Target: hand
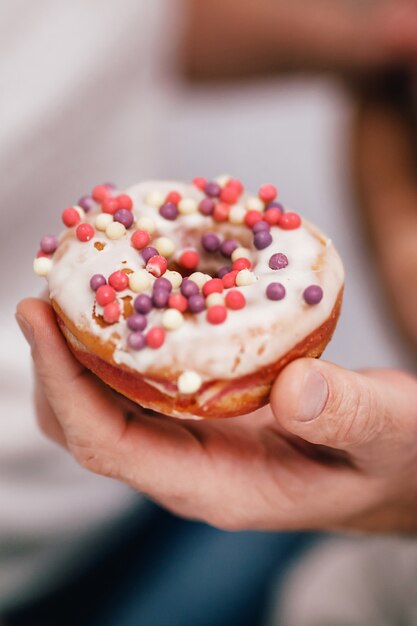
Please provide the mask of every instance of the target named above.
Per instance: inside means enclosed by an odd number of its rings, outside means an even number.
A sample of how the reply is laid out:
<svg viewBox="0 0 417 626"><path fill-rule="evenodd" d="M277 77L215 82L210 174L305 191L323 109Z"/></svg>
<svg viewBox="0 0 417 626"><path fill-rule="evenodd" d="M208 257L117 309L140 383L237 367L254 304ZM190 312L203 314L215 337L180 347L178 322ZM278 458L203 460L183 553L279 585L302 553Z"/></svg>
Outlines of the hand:
<svg viewBox="0 0 417 626"><path fill-rule="evenodd" d="M284 370L274 385L271 397L271 407L241 418L208 422L184 421L153 415L122 399L81 366L71 355L57 327L52 309L47 303L33 299L20 302L17 313L18 322L31 344L38 384L37 404L41 427L46 434L67 447L81 465L92 471L124 481L180 515L201 519L225 529L354 528L380 530L417 531L417 380L399 372L387 371L349 372L329 363L306 359L295 361Z"/></svg>

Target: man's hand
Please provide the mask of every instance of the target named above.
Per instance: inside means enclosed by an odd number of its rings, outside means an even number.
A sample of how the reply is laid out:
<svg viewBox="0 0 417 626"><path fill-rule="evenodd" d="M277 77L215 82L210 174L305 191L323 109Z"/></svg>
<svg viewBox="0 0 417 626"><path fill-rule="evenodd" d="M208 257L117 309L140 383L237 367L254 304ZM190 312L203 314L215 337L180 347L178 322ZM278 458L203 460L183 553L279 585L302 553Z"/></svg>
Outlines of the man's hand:
<svg viewBox="0 0 417 626"><path fill-rule="evenodd" d="M150 414L118 396L85 369L72 357L56 324L53 312L48 303L33 299L20 302L17 313L18 322L31 344L38 384L36 396L40 424L45 433L68 448L80 464L92 471L124 481L178 514L203 520L226 529L350 528L372 530L417 531L417 380L402 373L386 371L350 372L325 362L303 359L293 362L280 375L273 388L270 407L242 418L207 422L183 421Z"/></svg>

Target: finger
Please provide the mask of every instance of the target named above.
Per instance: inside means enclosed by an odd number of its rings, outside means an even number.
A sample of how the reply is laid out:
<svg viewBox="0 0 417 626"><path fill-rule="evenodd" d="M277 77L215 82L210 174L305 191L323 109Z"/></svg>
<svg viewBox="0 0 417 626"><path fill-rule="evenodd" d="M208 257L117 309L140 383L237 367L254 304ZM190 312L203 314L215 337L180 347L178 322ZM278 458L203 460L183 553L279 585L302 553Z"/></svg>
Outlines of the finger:
<svg viewBox="0 0 417 626"><path fill-rule="evenodd" d="M66 440L64 432L55 415L49 403L42 386L36 376L34 395L36 413L38 425L45 436L54 441L63 447L66 447Z"/></svg>
<svg viewBox="0 0 417 626"><path fill-rule="evenodd" d="M386 446L394 447L392 443L400 437L409 437L412 427L413 413L417 404L417 382L404 374L387 372L385 376L360 374L345 370L333 364L312 359L300 359L287 366L274 385L271 396L271 407L278 422L290 432L314 444L320 444L347 451L369 449L379 445L381 449L380 463L384 462L382 451Z"/></svg>

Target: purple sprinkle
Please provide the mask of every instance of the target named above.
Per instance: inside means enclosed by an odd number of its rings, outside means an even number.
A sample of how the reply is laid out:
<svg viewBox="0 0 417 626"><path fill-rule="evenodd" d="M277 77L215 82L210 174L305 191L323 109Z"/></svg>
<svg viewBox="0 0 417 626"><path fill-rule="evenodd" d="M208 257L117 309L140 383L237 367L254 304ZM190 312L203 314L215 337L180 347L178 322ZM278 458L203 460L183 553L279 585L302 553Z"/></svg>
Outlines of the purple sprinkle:
<svg viewBox="0 0 417 626"><path fill-rule="evenodd" d="M96 291L99 287L104 285L107 283L106 279L103 275L99 274L96 274L91 277L90 282L90 286L93 291Z"/></svg>
<svg viewBox="0 0 417 626"><path fill-rule="evenodd" d="M151 257L159 254L156 248L154 247L149 246L144 248L141 252L142 257L146 263L148 262Z"/></svg>
<svg viewBox="0 0 417 626"><path fill-rule="evenodd" d="M200 294L199 293L199 289L197 285L194 281L185 278L182 283L180 288L182 295L183 295L188 298L194 295Z"/></svg>
<svg viewBox="0 0 417 626"><path fill-rule="evenodd" d="M279 270L284 268L288 266L288 259L286 255L282 253L276 253L271 256L269 262L269 267L273 270Z"/></svg>
<svg viewBox="0 0 417 626"><path fill-rule="evenodd" d="M112 191L116 191L118 186L111 182L105 182L107 183L103 183L103 186L107 188L108 190Z"/></svg>
<svg viewBox="0 0 417 626"><path fill-rule="evenodd" d="M147 321L146 316L140 313L133 313L127 320L127 324L130 330L135 331L141 331L145 329L147 325Z"/></svg>
<svg viewBox="0 0 417 626"><path fill-rule="evenodd" d="M152 300L153 306L159 309L164 308L167 306L170 295L169 291L163 288L160 288L153 291Z"/></svg>
<svg viewBox="0 0 417 626"><path fill-rule="evenodd" d="M84 195L79 199L77 204L86 212L88 212L95 207L95 203L93 198L92 197L88 195Z"/></svg>
<svg viewBox="0 0 417 626"><path fill-rule="evenodd" d="M253 227L252 229L254 233L257 233L265 230L269 231L270 230L270 226L266 221L262 220L256 222Z"/></svg>
<svg viewBox="0 0 417 626"><path fill-rule="evenodd" d="M198 294L189 297L188 302L188 307L191 312L196 313L202 312L205 308L205 299L202 295Z"/></svg>
<svg viewBox="0 0 417 626"><path fill-rule="evenodd" d="M153 291L161 289L171 292L172 290L172 283L167 279L163 277L160 277L155 280L153 284Z"/></svg>
<svg viewBox="0 0 417 626"><path fill-rule="evenodd" d="M178 216L178 210L177 206L173 203L171 202L167 202L169 203L166 203L160 207L159 212L161 216L168 220L175 220Z"/></svg>
<svg viewBox="0 0 417 626"><path fill-rule="evenodd" d="M221 192L221 188L219 184L213 181L207 183L204 189L205 194L210 197L212 198L220 196Z"/></svg>
<svg viewBox="0 0 417 626"><path fill-rule="evenodd" d="M210 198L205 198L200 202L199 207L199 209L200 213L206 216L212 215L215 205L214 201Z"/></svg>
<svg viewBox="0 0 417 626"><path fill-rule="evenodd" d="M140 294L135 298L134 303L134 308L137 312L145 315L149 313L152 308L152 302L151 297L145 294Z"/></svg>
<svg viewBox="0 0 417 626"><path fill-rule="evenodd" d="M51 254L52 253L57 249L58 245L58 240L56 236L52 235L46 235L41 239L40 246L42 251L47 254Z"/></svg>
<svg viewBox="0 0 417 626"><path fill-rule="evenodd" d="M277 202L269 202L266 208L268 209L271 208L275 208L281 211L281 213L284 213L284 208L282 204Z"/></svg>
<svg viewBox="0 0 417 626"><path fill-rule="evenodd" d="M127 342L129 347L134 350L139 350L143 349L146 345L146 340L144 335L140 332L133 332L128 335Z"/></svg>
<svg viewBox="0 0 417 626"><path fill-rule="evenodd" d="M277 300L275 301L281 300L285 297L286 293L285 286L278 282L272 282L267 286L266 293L267 298L271 300Z"/></svg>
<svg viewBox="0 0 417 626"><path fill-rule="evenodd" d="M229 266L222 266L217 272L217 277L220 278L221 278L231 271L232 271L232 268Z"/></svg>
<svg viewBox="0 0 417 626"><path fill-rule="evenodd" d="M206 233L202 236L201 240L203 248L208 252L213 253L219 250L220 246L220 238L214 233Z"/></svg>
<svg viewBox="0 0 417 626"><path fill-rule="evenodd" d="M260 250L267 248L272 242L273 240L272 236L269 231L263 230L254 235L254 244L257 249Z"/></svg>
<svg viewBox="0 0 417 626"><path fill-rule="evenodd" d="M127 229L128 229L132 226L134 219L134 217L131 211L127 209L118 209L114 214L114 221L122 223L125 227Z"/></svg>
<svg viewBox="0 0 417 626"><path fill-rule="evenodd" d="M224 241L223 241L220 247L220 251L223 256L227 258L230 258L234 250L239 247L239 243L233 240L226 240Z"/></svg>
<svg viewBox="0 0 417 626"><path fill-rule="evenodd" d="M303 297L306 303L310 305L316 305L322 300L323 296L323 291L321 287L317 285L311 285L305 289L303 293Z"/></svg>

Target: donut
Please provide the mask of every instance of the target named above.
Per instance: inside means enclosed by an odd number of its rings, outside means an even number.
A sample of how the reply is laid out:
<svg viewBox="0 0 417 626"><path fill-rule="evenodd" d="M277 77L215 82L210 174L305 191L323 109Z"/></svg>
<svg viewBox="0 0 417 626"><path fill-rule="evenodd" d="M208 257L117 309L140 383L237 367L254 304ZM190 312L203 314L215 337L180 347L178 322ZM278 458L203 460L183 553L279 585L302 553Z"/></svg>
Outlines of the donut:
<svg viewBox="0 0 417 626"><path fill-rule="evenodd" d="M34 273L47 278L50 300L60 328L76 358L111 388L147 409L178 418L229 418L254 411L268 402L271 385L284 366L298 357L319 357L333 335L341 307L344 279L343 264L331 241L307 220L277 201L277 188L270 184L261 185L257 195L248 194L239 180L224 176L212 181L197 177L189 184L159 180L141 183L122 193L112 184L102 184L61 213L65 229L61 236L44 235L34 263Z"/></svg>

